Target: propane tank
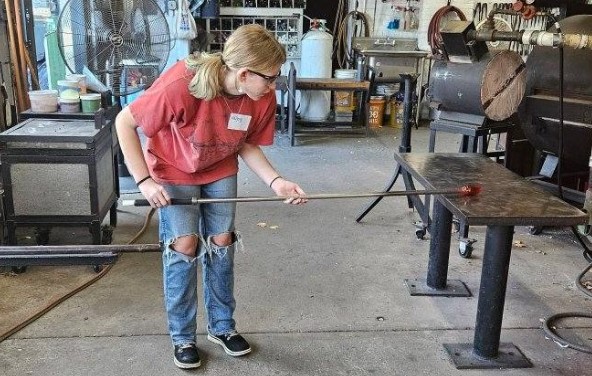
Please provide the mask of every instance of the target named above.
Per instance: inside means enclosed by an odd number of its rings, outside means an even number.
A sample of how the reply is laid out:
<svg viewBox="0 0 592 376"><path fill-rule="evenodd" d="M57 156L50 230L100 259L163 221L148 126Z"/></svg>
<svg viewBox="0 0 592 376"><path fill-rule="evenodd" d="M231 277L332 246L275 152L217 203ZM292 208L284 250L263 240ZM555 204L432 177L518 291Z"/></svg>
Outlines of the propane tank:
<svg viewBox="0 0 592 376"><path fill-rule="evenodd" d="M318 20L314 19L311 23L311 28L302 38L301 66L300 77L305 78L331 78L332 74L332 59L333 39L332 35L326 32L325 20ZM304 120L313 121L322 121L326 120L330 113L331 105L331 91L301 91L300 114Z"/></svg>

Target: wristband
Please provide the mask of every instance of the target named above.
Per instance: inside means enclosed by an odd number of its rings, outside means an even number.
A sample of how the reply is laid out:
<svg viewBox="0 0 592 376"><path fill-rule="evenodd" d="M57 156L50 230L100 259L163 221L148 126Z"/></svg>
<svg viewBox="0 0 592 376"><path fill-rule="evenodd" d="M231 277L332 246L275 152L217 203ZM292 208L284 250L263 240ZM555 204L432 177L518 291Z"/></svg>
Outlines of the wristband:
<svg viewBox="0 0 592 376"><path fill-rule="evenodd" d="M137 182L136 185L139 187L142 183L151 178L151 177L152 176L148 175Z"/></svg>
<svg viewBox="0 0 592 376"><path fill-rule="evenodd" d="M279 175L277 176L273 179L271 181L269 184L270 189L271 188L273 184L277 179L278 179L283 177Z"/></svg>

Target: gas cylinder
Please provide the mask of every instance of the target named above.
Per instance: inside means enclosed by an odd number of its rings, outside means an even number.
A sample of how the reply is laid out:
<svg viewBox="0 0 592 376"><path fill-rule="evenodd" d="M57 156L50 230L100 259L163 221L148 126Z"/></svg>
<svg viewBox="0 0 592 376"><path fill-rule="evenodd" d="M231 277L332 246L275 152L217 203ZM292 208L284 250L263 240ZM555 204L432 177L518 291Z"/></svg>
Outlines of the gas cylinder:
<svg viewBox="0 0 592 376"><path fill-rule="evenodd" d="M332 74L332 59L333 39L332 35L327 32L324 24L324 20L313 20L309 31L302 37L301 62L300 77L305 78L331 78ZM304 120L313 121L322 121L326 120L330 113L331 105L331 91L301 91L300 114Z"/></svg>

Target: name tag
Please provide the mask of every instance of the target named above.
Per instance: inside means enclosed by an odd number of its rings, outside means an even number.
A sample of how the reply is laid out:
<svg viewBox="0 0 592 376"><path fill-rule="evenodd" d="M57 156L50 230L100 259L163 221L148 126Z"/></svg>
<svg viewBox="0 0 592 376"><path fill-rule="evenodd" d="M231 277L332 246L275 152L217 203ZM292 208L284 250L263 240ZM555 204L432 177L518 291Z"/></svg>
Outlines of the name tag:
<svg viewBox="0 0 592 376"><path fill-rule="evenodd" d="M227 128L232 130L247 131L248 128L251 120L251 116L249 115L239 114L235 113L231 113L229 117L228 124Z"/></svg>

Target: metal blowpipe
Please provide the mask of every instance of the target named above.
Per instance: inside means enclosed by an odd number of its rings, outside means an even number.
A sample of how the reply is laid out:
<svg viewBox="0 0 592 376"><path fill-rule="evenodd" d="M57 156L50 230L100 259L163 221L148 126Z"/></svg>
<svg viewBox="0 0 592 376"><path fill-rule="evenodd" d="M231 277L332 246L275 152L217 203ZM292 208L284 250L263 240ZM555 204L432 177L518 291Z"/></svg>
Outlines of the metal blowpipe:
<svg viewBox="0 0 592 376"><path fill-rule="evenodd" d="M195 205L213 203L227 203L250 202L283 201L291 198L295 199L300 198L309 200L322 199L343 199L373 197L408 196L417 195L456 195L462 197L477 196L481 191L481 185L472 184L459 187L461 188L447 189L421 190L389 191L385 192L347 193L323 194L318 194L298 196L281 196L259 197L243 197L221 198L171 198L171 205ZM132 200L122 200L122 206L150 206L149 200L144 199L136 199Z"/></svg>

